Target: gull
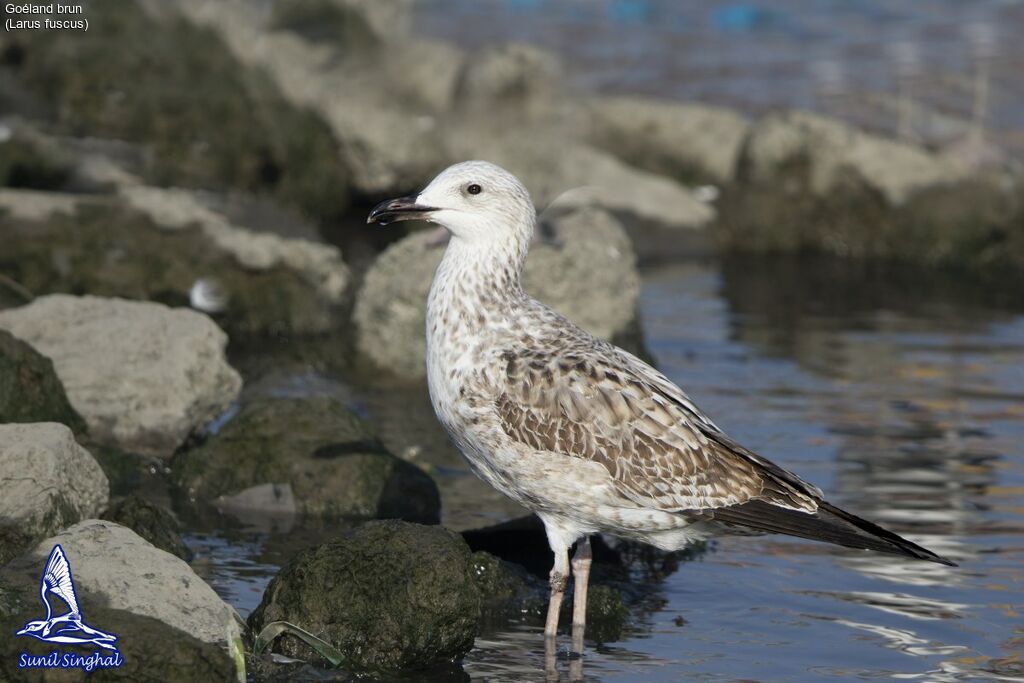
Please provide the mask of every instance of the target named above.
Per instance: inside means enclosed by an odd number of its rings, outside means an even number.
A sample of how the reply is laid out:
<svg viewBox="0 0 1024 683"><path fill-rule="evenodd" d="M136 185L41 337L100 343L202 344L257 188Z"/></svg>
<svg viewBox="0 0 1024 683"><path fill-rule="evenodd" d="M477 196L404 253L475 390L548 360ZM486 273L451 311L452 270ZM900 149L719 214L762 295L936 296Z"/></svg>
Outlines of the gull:
<svg viewBox="0 0 1024 683"><path fill-rule="evenodd" d="M428 296L426 321L428 388L437 418L477 475L540 517L554 557L545 630L546 641L553 646L570 569L574 578L572 632L574 651L582 652L587 589L591 561L590 534L601 533L648 543L668 552L729 529L771 532L953 565L949 560L826 502L821 490L734 441L710 420L677 385L639 358L592 335L524 292L520 280L537 219L528 191L512 174L486 161L466 161L445 169L417 195L384 201L372 210L367 222L389 223L417 218L443 226L451 235ZM568 549L577 544L571 563Z"/></svg>
<svg viewBox="0 0 1024 683"><path fill-rule="evenodd" d="M117 649L113 643L117 640L117 636L91 627L83 621L74 586L69 563L61 546L57 543L51 551L44 568L40 584L40 597L46 609L46 619L27 622L23 628L15 633L19 636L31 636L43 641L66 644L94 644L113 651ZM53 593L67 604L68 612L54 617L47 593Z"/></svg>

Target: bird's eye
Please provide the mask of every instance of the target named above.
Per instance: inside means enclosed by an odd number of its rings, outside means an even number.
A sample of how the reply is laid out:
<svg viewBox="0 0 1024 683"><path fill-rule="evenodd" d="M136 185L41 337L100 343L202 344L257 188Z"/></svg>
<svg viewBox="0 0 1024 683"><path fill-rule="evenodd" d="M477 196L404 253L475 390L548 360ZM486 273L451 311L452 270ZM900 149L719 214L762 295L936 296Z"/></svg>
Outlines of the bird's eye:
<svg viewBox="0 0 1024 683"><path fill-rule="evenodd" d="M478 184L474 183L467 186L466 191L471 195L479 195L482 191L482 187Z"/></svg>

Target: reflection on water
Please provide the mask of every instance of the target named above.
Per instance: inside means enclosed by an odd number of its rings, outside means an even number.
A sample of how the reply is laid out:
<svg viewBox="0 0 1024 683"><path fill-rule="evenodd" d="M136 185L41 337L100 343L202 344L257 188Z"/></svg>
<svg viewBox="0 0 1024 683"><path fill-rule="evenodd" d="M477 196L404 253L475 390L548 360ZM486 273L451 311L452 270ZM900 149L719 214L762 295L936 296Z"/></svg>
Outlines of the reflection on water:
<svg viewBox="0 0 1024 683"><path fill-rule="evenodd" d="M621 641L590 644L582 663L567 658L563 638L555 677L567 681L581 668L583 679L616 681L901 679L927 681L1024 680L1019 655L1024 649L1024 457L1024 305L1003 290L926 273L890 274L821 262L730 263L674 264L646 272L641 304L648 347L662 369L738 440L821 486L831 499L961 563L957 569L774 536L721 538L693 555L645 558L611 540L604 546L630 570L632 620ZM302 386L336 387L377 423L390 448L430 468L441 484L446 523L461 528L481 527L518 516L521 512L475 479L438 431L422 389L367 388L350 376L319 368L323 381L311 381L304 365ZM267 526L246 532L196 533L189 537L202 573L223 596L247 613L273 571L297 548L333 530L276 534ZM473 680L546 681L541 625L523 622L482 636L462 666ZM541 572L548 560L543 547L531 551Z"/></svg>

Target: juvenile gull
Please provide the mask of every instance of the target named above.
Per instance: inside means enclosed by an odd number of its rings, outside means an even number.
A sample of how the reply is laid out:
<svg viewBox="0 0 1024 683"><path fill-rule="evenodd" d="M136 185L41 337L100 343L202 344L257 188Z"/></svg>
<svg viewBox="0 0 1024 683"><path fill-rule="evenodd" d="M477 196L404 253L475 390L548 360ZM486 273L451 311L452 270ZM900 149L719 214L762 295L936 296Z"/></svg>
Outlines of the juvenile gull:
<svg viewBox="0 0 1024 683"><path fill-rule="evenodd" d="M664 550L676 550L719 531L736 528L778 533L953 565L949 560L824 501L822 491L728 438L673 382L640 359L588 333L522 291L520 277L536 222L536 211L525 188L513 175L490 163L470 160L447 168L418 195L385 201L372 210L367 222L424 219L441 225L453 235L432 283L427 306L427 359L429 391L436 415L477 475L539 516L554 554L545 634L551 643L557 631L559 608L570 573L569 548L579 540L570 568L574 575L573 646L581 649L591 554L588 536L599 532L646 542Z"/></svg>

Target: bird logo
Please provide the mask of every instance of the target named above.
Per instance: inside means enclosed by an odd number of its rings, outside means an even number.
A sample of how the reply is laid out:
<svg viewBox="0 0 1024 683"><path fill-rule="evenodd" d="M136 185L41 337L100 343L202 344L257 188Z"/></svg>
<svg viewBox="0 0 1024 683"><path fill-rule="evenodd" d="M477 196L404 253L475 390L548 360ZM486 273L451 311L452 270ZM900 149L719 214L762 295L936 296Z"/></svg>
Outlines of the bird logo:
<svg viewBox="0 0 1024 683"><path fill-rule="evenodd" d="M82 616L75 589L69 562L63 549L58 543L52 550L45 564L40 583L40 596L46 611L46 619L28 621L21 630L17 631L16 636L30 636L46 642L76 645L94 645L117 652L117 648L114 644L118 636L97 629L84 622ZM69 611L55 616L47 594L54 594L67 605Z"/></svg>

